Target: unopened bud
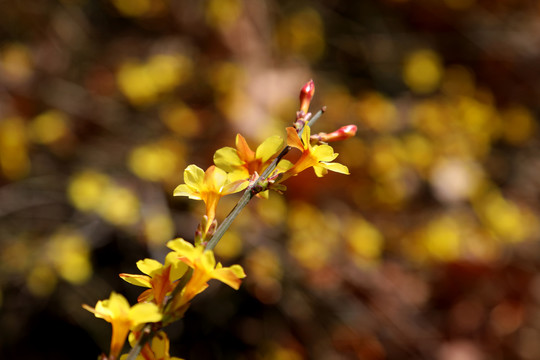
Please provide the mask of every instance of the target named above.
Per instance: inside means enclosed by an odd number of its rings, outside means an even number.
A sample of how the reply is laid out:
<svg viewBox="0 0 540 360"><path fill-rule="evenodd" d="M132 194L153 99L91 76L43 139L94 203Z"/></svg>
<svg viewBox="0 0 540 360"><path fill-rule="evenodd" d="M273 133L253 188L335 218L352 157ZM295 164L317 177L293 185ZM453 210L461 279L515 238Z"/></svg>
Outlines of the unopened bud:
<svg viewBox="0 0 540 360"><path fill-rule="evenodd" d="M305 115L308 112L312 97L313 97L315 90L315 86L313 80L310 80L305 84L301 90L300 95L300 111L302 111Z"/></svg>
<svg viewBox="0 0 540 360"><path fill-rule="evenodd" d="M334 132L328 133L320 133L312 136L311 138L316 141L327 142L339 141L347 139L356 135L357 129L357 125L348 125L342 127Z"/></svg>

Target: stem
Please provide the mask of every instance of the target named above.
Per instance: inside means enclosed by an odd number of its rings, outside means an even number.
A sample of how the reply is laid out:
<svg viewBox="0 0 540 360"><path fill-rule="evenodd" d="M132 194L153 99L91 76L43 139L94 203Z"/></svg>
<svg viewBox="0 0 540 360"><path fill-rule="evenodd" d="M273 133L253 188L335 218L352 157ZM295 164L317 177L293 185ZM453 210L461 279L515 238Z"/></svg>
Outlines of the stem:
<svg viewBox="0 0 540 360"><path fill-rule="evenodd" d="M326 106L324 106L308 121L307 126L309 126L311 128L314 124L321 116L326 110ZM303 131L305 126L298 132L299 137L301 137Z"/></svg>
<svg viewBox="0 0 540 360"><path fill-rule="evenodd" d="M126 360L136 360L137 357L146 343L152 339L156 332L156 331L152 329L152 324L150 324L152 323L146 324L142 330L142 334L141 336L128 354Z"/></svg>

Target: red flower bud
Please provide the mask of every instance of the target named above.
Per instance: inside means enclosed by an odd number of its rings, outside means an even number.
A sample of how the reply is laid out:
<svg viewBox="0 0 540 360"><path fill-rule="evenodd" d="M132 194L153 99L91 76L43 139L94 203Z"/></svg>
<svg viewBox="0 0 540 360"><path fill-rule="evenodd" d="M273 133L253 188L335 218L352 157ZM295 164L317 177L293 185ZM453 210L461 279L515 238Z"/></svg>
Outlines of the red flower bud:
<svg viewBox="0 0 540 360"><path fill-rule="evenodd" d="M356 135L357 129L357 125L348 125L343 127L331 133L320 133L314 136L318 141L328 142L345 140Z"/></svg>
<svg viewBox="0 0 540 360"><path fill-rule="evenodd" d="M310 80L305 84L301 90L300 95L300 111L301 111L305 114L307 113L310 105L310 103L315 91L315 86L313 80Z"/></svg>

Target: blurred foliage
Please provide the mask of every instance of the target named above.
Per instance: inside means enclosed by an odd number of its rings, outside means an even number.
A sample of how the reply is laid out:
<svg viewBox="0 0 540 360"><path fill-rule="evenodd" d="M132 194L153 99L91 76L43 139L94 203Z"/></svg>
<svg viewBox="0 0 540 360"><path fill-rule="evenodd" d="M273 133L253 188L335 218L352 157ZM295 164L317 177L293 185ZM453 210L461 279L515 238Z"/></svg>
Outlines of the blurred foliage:
<svg viewBox="0 0 540 360"><path fill-rule="evenodd" d="M327 112L313 130L329 132L349 123L359 125L358 136L334 147L352 175L332 174L317 182L311 173L289 179L286 195L271 194L269 200L257 199L247 207L215 250L224 263L241 262L248 276L239 293L217 286L195 301L182 324L170 327L171 355L189 359L471 359L536 359L540 357L539 196L540 153L537 114L540 109L538 26L540 8L535 2L516 0L394 0L289 2L285 1L48 0L31 3L4 1L0 15L0 328L0 358L93 359L108 346L109 330L80 307L118 291L135 303L138 292L120 280L117 273L136 271L135 262L148 256L163 261L166 241L178 236L191 240L203 208L197 203L171 196L188 163L207 168L216 149L234 145L235 134L241 133L252 147L271 135L285 135L284 128L293 122L299 88L311 77L316 81L315 107L327 105ZM223 219L239 197L230 196L219 205L218 220Z"/></svg>

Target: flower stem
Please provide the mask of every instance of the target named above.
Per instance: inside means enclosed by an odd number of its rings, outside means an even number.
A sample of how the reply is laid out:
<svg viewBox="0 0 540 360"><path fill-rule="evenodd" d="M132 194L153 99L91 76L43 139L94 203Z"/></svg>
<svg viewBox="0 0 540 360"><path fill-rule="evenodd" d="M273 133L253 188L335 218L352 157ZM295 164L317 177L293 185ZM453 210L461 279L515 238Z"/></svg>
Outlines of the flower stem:
<svg viewBox="0 0 540 360"><path fill-rule="evenodd" d="M144 326L144 327L141 332L142 334L136 343L130 351L127 356L126 360L136 360L137 357L146 343L150 341L153 337L155 335L156 331L153 330L153 326L150 322Z"/></svg>

